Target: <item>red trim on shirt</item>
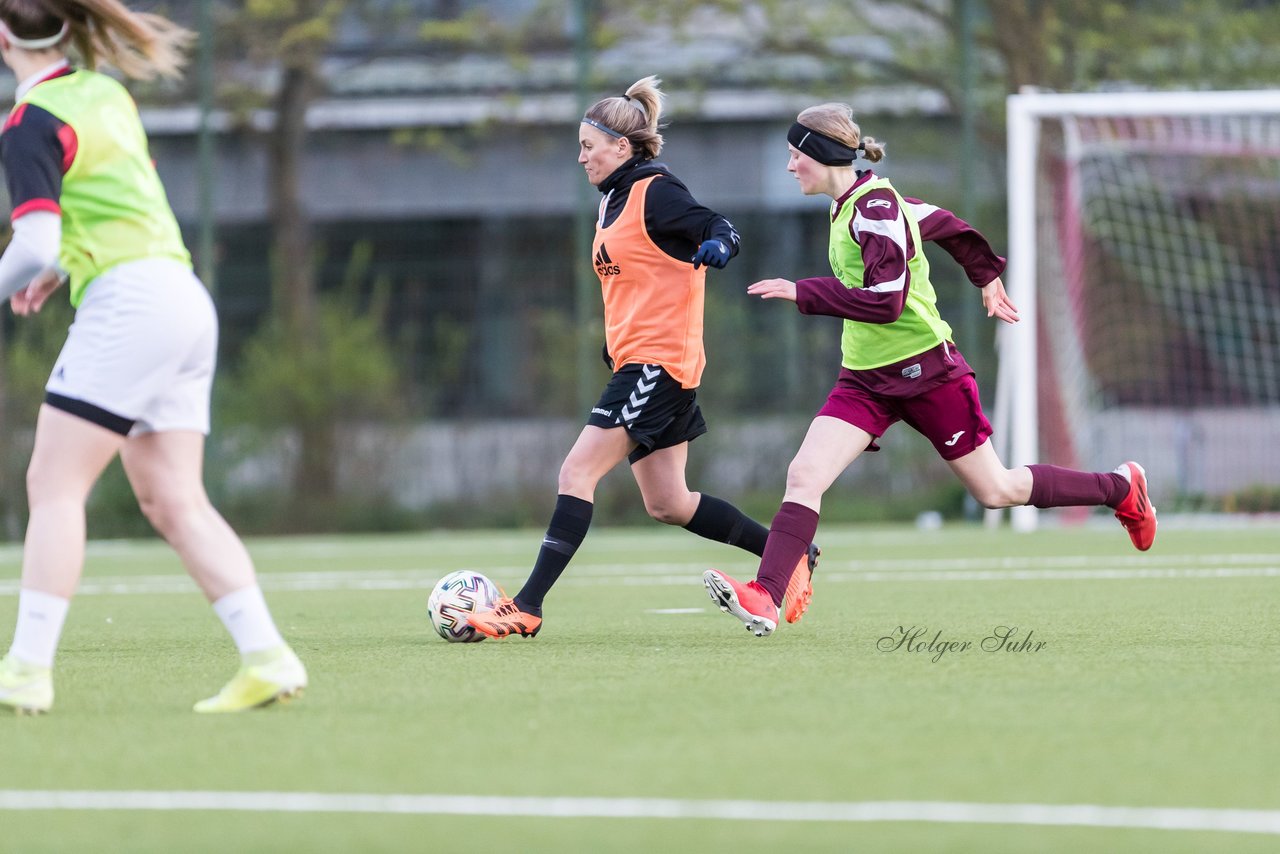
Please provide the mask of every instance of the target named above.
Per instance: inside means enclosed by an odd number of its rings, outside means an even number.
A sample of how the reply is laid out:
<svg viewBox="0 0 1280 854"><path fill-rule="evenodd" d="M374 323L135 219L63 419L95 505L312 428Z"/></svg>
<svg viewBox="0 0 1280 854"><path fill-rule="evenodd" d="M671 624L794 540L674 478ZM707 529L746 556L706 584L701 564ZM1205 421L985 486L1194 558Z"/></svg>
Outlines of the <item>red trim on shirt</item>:
<svg viewBox="0 0 1280 854"><path fill-rule="evenodd" d="M843 206L854 192L864 184L876 178L876 176L869 170L857 172L857 177L855 181L842 195L835 199L831 213L831 221L834 222L838 217Z"/></svg>
<svg viewBox="0 0 1280 854"><path fill-rule="evenodd" d="M68 124L64 124L57 130L57 137L63 148L62 174L66 174L72 166L78 151L78 138L74 129Z"/></svg>
<svg viewBox="0 0 1280 854"><path fill-rule="evenodd" d="M49 80L59 77L68 75L75 70L67 63L53 70L49 74L32 84L33 87Z"/></svg>
<svg viewBox="0 0 1280 854"><path fill-rule="evenodd" d="M6 120L3 130L6 131L12 127L20 124L27 108L28 104L24 101L14 109Z"/></svg>
<svg viewBox="0 0 1280 854"><path fill-rule="evenodd" d="M20 124L22 120L28 104L27 102L22 102L15 107L8 117L4 125L3 130L7 130L11 127ZM68 65L64 64L36 82L32 86L34 86L52 79L70 74L74 70Z"/></svg>
<svg viewBox="0 0 1280 854"><path fill-rule="evenodd" d="M26 214L36 211L45 211L61 215L61 209L57 201L49 199L32 199L16 207L11 214L11 221L15 221Z"/></svg>

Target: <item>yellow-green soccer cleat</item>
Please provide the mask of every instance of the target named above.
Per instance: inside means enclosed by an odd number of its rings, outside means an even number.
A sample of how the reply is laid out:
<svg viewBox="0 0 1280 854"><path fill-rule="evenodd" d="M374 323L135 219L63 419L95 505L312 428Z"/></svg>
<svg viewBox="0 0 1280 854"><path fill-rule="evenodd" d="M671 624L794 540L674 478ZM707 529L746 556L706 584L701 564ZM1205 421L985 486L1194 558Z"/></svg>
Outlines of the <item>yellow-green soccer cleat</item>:
<svg viewBox="0 0 1280 854"><path fill-rule="evenodd" d="M12 708L18 715L29 714L33 715L48 712L51 708L54 696L51 669L19 661L10 656L0 659L0 706Z"/></svg>
<svg viewBox="0 0 1280 854"><path fill-rule="evenodd" d="M215 696L195 704L194 711L198 713L215 713L236 712L268 705L277 701L286 701L300 695L307 684L307 674L300 660L287 645L247 654L239 671Z"/></svg>

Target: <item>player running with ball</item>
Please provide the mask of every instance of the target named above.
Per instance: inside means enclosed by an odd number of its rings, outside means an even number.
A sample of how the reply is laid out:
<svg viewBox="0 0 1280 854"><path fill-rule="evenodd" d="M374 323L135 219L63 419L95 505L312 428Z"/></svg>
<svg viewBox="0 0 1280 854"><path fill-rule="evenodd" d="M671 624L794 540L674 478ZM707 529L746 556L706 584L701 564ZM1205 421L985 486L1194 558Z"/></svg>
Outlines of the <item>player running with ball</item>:
<svg viewBox="0 0 1280 854"><path fill-rule="evenodd" d="M680 180L654 161L664 144L659 125L663 97L653 76L634 83L624 95L603 99L589 108L579 126L579 158L589 182L603 194L592 252L604 299L607 359L615 372L560 469L557 502L533 569L522 590L493 609L469 616L468 623L489 637L534 636L541 628L543 599L568 564L587 533L593 513L594 490L600 479L626 458L652 518L761 556L769 532L726 501L689 490L685 476L689 442L707 430L696 396L704 367L703 314L706 267L723 268L738 252L738 235L727 219L697 202ZM798 619L808 602L818 548L807 542L794 561L784 588L791 584L787 611Z"/></svg>

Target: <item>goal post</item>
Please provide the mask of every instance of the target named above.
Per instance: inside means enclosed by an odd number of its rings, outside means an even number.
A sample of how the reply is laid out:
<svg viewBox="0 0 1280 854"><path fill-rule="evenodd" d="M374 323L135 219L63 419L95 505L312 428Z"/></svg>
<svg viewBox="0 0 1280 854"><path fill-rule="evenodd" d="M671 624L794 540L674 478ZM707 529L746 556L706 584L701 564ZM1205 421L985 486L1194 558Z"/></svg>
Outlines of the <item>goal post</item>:
<svg viewBox="0 0 1280 854"><path fill-rule="evenodd" d="M1269 91L1055 94L1026 91L1007 99L1009 259L1004 282L1023 320L999 327L997 396L993 414L998 452L1009 467L1045 462L1090 470L1109 470L1128 456L1148 467L1155 502L1194 495L1217 498L1254 486L1280 485L1280 230L1280 90ZM1019 506L1009 514L1015 530L1032 530L1038 525L1038 510Z"/></svg>

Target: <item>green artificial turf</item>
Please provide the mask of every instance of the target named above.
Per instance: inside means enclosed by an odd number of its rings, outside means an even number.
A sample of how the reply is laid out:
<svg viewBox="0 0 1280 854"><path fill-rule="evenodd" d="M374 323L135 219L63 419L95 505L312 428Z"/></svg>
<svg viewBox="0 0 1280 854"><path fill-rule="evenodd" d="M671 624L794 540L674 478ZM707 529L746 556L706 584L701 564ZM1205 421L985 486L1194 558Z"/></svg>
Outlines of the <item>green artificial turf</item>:
<svg viewBox="0 0 1280 854"><path fill-rule="evenodd" d="M0 717L0 790L298 792L808 802L908 801L1280 810L1280 643L1280 532L1260 527L1210 531L1164 530L1151 553L1137 554L1119 528L1052 530L1026 535L970 529L824 529L813 607L802 622L759 640L714 607L700 585L700 571L710 565L750 577L755 562L741 553L656 524L646 528L594 531L546 605L544 630L536 639L449 645L433 634L424 609L431 582L452 569L477 568L514 592L537 546L540 532L477 532L398 537L288 539L250 542L276 621L310 669L311 687L297 703L238 716L207 718L190 713L192 702L215 692L236 667L235 652L213 614L160 543L91 545L83 593L74 601L55 668L56 708L43 718ZM46 810L0 810L0 851L716 851L777 847L805 851L1275 851L1276 835L1113 828L907 822L771 822L767 806L761 820ZM20 554L10 548L0 560L0 633L11 631ZM1000 626L1017 628L1014 651L982 649ZM898 644L901 630L922 630L912 644Z"/></svg>

